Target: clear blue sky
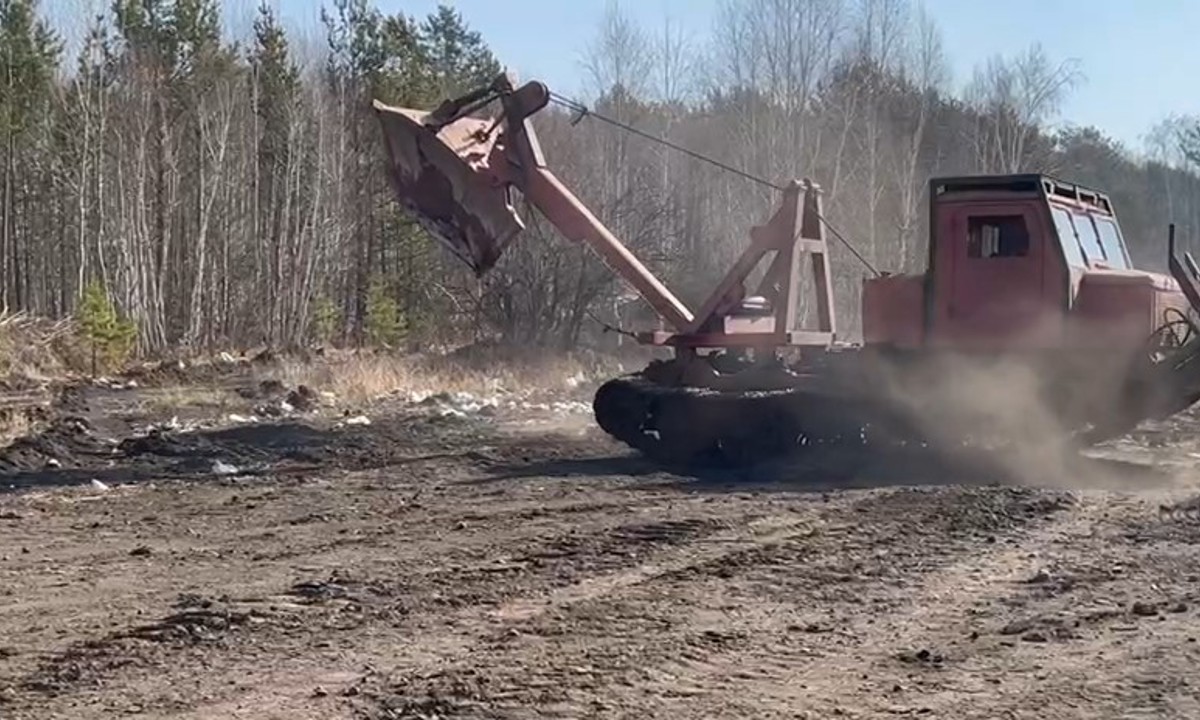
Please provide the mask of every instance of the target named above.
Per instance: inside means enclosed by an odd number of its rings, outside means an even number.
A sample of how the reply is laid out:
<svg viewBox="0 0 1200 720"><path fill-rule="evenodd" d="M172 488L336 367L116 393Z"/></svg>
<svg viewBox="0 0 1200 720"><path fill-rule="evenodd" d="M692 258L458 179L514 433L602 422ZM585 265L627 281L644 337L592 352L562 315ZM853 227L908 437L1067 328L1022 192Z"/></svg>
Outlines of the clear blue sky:
<svg viewBox="0 0 1200 720"><path fill-rule="evenodd" d="M1142 133L1170 113L1200 113L1200 0L924 0L925 6L940 27L946 53L959 83L969 77L972 66L996 53L1009 53L1039 41L1054 60L1078 59L1086 78L1063 109L1064 118L1082 125L1095 125L1139 151ZM567 93L575 89L582 78L580 61L606 0L458 0L451 3L489 42L501 60L525 77L537 76ZM698 37L708 36L718 4L713 0L619 0L623 11L653 30L668 16ZM437 0L378 0L383 11L424 15L437 6ZM284 13L288 14L318 0L282 0Z"/></svg>
<svg viewBox="0 0 1200 720"><path fill-rule="evenodd" d="M1065 120L1098 126L1135 150L1142 150L1141 135L1169 113L1200 113L1200 0L924 0L926 8L941 29L945 50L958 82L963 82L975 64L996 53L1012 53L1040 41L1053 60L1077 59L1085 76L1085 83L1076 89L1062 112ZM524 77L537 76L565 94L576 91L582 78L581 55L590 40L607 0L457 0L448 3L457 8L472 27L480 31L502 61ZM619 0L622 10L651 30L660 29L666 16L702 41L709 34L718 4L713 0ZM277 0L290 25L316 19L320 0ZM438 0L377 0L382 11L422 16L435 9Z"/></svg>

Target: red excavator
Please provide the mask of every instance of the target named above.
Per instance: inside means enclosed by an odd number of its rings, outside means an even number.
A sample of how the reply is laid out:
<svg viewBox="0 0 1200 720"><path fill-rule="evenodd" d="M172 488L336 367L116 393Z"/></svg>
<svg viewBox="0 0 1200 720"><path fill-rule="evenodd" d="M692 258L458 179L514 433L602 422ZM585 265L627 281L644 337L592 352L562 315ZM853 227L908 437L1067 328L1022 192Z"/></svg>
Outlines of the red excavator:
<svg viewBox="0 0 1200 720"><path fill-rule="evenodd" d="M594 398L595 421L610 435L662 462L747 464L818 443L958 443L1062 437L1090 445L1126 433L1145 419L1169 417L1200 400L1200 337L1194 319L1200 311L1200 273L1190 255L1176 256L1173 225L1167 243L1170 276L1134 269L1110 199L1100 192L1038 174L936 178L929 181L929 264L922 274L881 274L865 280L861 293L863 342L851 344L838 340L820 188L808 179L775 186L782 199L771 218L750 230L748 247L698 309L686 306L550 171L529 118L553 101L571 105L539 82L517 83L506 73L487 86L428 112L376 103L396 195L414 218L481 277L525 226L516 209L514 189L570 240L586 243L657 312L661 326L636 333L641 343L673 349L672 358L602 384ZM800 286L812 289L814 324L801 328ZM751 292L750 276L761 271Z"/></svg>

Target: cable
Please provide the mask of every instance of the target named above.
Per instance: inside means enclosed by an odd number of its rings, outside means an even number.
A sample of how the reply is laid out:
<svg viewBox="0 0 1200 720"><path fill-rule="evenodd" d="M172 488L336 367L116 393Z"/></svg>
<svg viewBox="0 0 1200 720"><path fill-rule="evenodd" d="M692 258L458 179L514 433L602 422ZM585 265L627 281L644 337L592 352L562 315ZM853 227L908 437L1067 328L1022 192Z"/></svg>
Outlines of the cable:
<svg viewBox="0 0 1200 720"><path fill-rule="evenodd" d="M636 333L609 324L599 319L595 314L588 310L585 314L596 323L600 325L605 333L609 332L613 332L617 334L627 336L636 340L639 338Z"/></svg>
<svg viewBox="0 0 1200 720"><path fill-rule="evenodd" d="M551 92L551 101L576 112L583 116L591 117L614 126L622 130L667 147L714 166L775 190L782 191L783 187L764 178L752 174L659 137L654 136L625 123L591 111L583 104Z"/></svg>
<svg viewBox="0 0 1200 720"><path fill-rule="evenodd" d="M782 192L785 188L771 181L687 148L663 138L652 135L624 122L593 112L584 103L550 92L550 101L577 113L582 117L591 117L633 134L729 172L768 188ZM825 217L818 215L819 219L844 246L848 249L861 264L877 277L883 276Z"/></svg>
<svg viewBox="0 0 1200 720"><path fill-rule="evenodd" d="M859 260L859 262L878 278L884 275L864 258L850 242L844 238L836 228L823 217L818 215L819 218L836 238Z"/></svg>

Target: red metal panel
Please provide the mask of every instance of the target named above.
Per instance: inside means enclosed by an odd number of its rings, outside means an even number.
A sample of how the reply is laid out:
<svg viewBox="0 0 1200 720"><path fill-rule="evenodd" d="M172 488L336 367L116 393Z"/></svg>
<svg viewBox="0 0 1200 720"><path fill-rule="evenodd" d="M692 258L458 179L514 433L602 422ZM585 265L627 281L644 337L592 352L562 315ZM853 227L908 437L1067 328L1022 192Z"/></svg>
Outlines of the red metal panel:
<svg viewBox="0 0 1200 720"><path fill-rule="evenodd" d="M1139 347L1146 342L1157 327L1170 319L1166 314L1168 307L1184 311L1189 309L1188 301L1170 278L1159 274L1135 271L1088 271L1081 280L1073 314L1073 333L1076 344L1086 347Z"/></svg>
<svg viewBox="0 0 1200 720"><path fill-rule="evenodd" d="M936 208L937 237L933 323L929 339L936 344L981 351L1050 348L1062 344L1066 303L1066 270L1054 245L1053 231L1044 214L1044 205L1035 199L949 202ZM988 255L992 251L980 244L990 237L984 230L996 223L1016 222L1023 222L1028 243L1023 253L1011 255Z"/></svg>
<svg viewBox="0 0 1200 720"><path fill-rule="evenodd" d="M863 340L865 344L912 348L920 346L924 339L923 309L924 305L924 275L892 275L867 279L864 283L862 297Z"/></svg>

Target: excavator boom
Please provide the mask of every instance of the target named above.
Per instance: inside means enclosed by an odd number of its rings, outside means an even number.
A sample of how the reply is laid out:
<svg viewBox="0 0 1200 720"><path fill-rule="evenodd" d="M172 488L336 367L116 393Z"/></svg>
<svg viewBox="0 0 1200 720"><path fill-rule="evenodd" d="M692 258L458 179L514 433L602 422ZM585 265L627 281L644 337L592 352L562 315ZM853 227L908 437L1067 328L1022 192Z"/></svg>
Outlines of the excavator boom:
<svg viewBox="0 0 1200 720"><path fill-rule="evenodd" d="M1193 318L1200 309L1200 273L1190 255L1177 259L1172 239L1169 277L1130 268L1110 203L1103 194L1035 175L933 179L930 184L931 224L929 265L923 273L872 277L862 286L864 344L852 347L837 339L820 188L808 179L776 184L780 201L767 221L750 229L748 245L706 299L693 309L683 302L555 175L545 159L531 118L556 99L545 85L504 76L429 112L375 103L386 146L389 174L402 206L478 276L490 271L526 226L518 211L517 194L568 239L586 244L659 315L659 326L635 333L642 343L674 348L674 357L602 384L593 400L597 423L614 438L664 462L753 462L802 447L836 444L939 442L953 445L994 432L995 409L978 400L988 384L1002 383L1005 400L1023 390L998 379L999 365L1016 363L1018 377L1033 378L1016 421L1002 428L1012 437L1046 432L1027 420L1048 407L1065 434L1095 442L1126 431L1143 419L1179 412L1200 398L1200 336ZM810 275L816 326L801 328L798 293L803 273ZM1187 335L1167 343L1163 326L1150 327L1159 313L1174 313ZM780 349L800 347L799 361L784 363ZM761 279L751 288L750 276L761 268Z"/></svg>
<svg viewBox="0 0 1200 720"><path fill-rule="evenodd" d="M768 223L751 231L751 245L696 314L669 290L547 166L530 118L548 104L552 95L544 84L535 81L516 87L506 74L487 88L447 102L431 113L373 103L382 125L393 183L402 204L479 276L491 269L524 225L515 208L515 189L568 239L585 243L651 306L669 329L644 332L639 337L648 344L688 347L776 347L790 345L829 345L835 336L829 267L825 261L826 246L820 222L819 189L810 182L795 182L783 189L783 201ZM798 258L809 254L816 284L819 325L814 331L797 328L796 297ZM752 316L738 311L747 294L745 280L769 256L772 262L758 291L771 302L772 314ZM489 119L467 116L490 100L500 102L501 114Z"/></svg>

